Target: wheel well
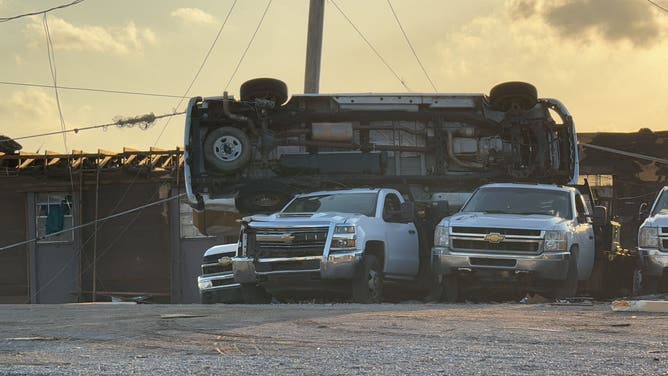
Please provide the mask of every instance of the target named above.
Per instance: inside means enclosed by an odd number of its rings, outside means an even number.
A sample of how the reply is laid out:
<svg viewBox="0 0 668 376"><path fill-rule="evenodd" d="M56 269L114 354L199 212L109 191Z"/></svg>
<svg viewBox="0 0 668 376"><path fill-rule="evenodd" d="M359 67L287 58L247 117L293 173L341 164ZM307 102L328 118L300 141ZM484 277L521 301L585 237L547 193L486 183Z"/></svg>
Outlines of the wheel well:
<svg viewBox="0 0 668 376"><path fill-rule="evenodd" d="M368 241L365 246L365 252L363 253L373 255L378 258L380 263L384 270L385 262L385 247L383 241Z"/></svg>
<svg viewBox="0 0 668 376"><path fill-rule="evenodd" d="M578 259L579 255L579 246L576 244L575 244L571 246L569 252L573 255L575 256L576 260Z"/></svg>

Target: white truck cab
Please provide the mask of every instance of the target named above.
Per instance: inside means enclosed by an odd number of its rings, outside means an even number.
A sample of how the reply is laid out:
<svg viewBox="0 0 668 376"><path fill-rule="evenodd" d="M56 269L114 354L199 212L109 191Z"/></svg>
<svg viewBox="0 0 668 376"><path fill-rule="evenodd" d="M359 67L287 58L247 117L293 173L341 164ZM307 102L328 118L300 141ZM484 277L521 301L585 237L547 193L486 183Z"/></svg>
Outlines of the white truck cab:
<svg viewBox="0 0 668 376"><path fill-rule="evenodd" d="M638 234L638 253L642 269L643 285L647 293L657 293L659 281L668 267L668 185L659 192L648 216L640 226Z"/></svg>
<svg viewBox="0 0 668 376"><path fill-rule="evenodd" d="M571 187L542 184L521 184L504 183L484 185L477 190L457 214L443 219L436 228L433 251L433 267L436 273L443 275L446 300L457 300L460 286L459 279L464 274L473 279L482 273L492 274L500 279L522 278L531 283L531 289L542 290L555 297L566 297L575 295L579 281L587 280L591 275L594 264L596 248L592 217L582 196L578 190Z"/></svg>
<svg viewBox="0 0 668 376"><path fill-rule="evenodd" d="M411 279L417 276L420 263L418 233L412 217L413 207L405 202L401 194L395 189L378 188L325 191L296 195L280 212L270 215L257 215L244 218L242 230L240 252L233 260L234 279L241 283L242 293L250 303L255 296L262 296L262 292L254 293L258 288L277 289L311 289L320 288L323 281L352 281L353 299L362 302L378 302L382 300L383 279Z"/></svg>

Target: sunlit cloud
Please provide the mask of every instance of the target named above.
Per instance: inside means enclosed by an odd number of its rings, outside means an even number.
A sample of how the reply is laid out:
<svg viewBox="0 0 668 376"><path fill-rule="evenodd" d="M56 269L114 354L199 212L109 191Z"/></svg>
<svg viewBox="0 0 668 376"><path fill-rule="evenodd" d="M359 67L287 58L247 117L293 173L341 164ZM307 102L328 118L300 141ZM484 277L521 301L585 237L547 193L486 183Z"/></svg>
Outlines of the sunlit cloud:
<svg viewBox="0 0 668 376"><path fill-rule="evenodd" d="M216 23L216 19L211 15L198 8L178 8L171 12L170 15L178 19L182 22L189 25L210 25Z"/></svg>
<svg viewBox="0 0 668 376"><path fill-rule="evenodd" d="M49 28L55 50L68 51L89 51L122 56L141 53L146 45L156 44L157 40L155 33L151 29L138 27L132 22L120 27L107 27L87 25L78 26L51 15L48 19ZM25 29L32 46L42 46L44 42L44 29L41 17L33 17Z"/></svg>

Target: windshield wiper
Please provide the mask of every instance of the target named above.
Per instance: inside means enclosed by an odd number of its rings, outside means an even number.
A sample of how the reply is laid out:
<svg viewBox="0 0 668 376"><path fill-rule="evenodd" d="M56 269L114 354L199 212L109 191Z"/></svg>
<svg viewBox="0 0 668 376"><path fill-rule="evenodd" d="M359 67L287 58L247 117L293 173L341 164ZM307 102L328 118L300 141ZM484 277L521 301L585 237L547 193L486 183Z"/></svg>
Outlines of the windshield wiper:
<svg viewBox="0 0 668 376"><path fill-rule="evenodd" d="M483 210L482 212L486 214L512 214L505 211L499 210Z"/></svg>
<svg viewBox="0 0 668 376"><path fill-rule="evenodd" d="M528 211L529 212L520 212L514 213L512 214L527 215L544 215L553 216L553 214L548 212Z"/></svg>

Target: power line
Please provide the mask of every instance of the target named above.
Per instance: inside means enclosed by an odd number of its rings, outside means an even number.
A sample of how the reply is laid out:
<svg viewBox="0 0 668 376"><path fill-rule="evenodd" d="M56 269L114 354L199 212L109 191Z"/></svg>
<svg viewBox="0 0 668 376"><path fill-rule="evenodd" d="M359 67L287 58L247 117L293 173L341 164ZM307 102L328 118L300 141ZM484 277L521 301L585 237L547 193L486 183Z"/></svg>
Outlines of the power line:
<svg viewBox="0 0 668 376"><path fill-rule="evenodd" d="M597 145L583 143L579 143L579 145L585 147L594 149L610 153L622 155L634 158L652 161L663 164L668 164L668 159L664 159L656 157L635 153L625 151Z"/></svg>
<svg viewBox="0 0 668 376"><path fill-rule="evenodd" d="M211 45L197 71L186 90L183 96L180 97L180 99L175 108L176 112L186 97L199 76L215 46L238 0L234 0L228 12ZM165 123L161 131L155 141L153 145L157 144L164 133L171 119L168 119Z"/></svg>
<svg viewBox="0 0 668 376"><path fill-rule="evenodd" d="M269 0L265 9L253 34L243 53L238 62L236 66L225 87L226 91L236 74L255 38L263 22L271 4L273 0Z"/></svg>
<svg viewBox="0 0 668 376"><path fill-rule="evenodd" d="M84 91L93 92L97 92L115 94L133 95L144 96L158 97L175 98L186 98L180 95L175 95L155 93L140 92L128 91L114 90L93 88L79 87L65 86L60 85L57 89L64 90ZM0 85L24 86L27 87L52 88L54 87L52 85L18 82L4 81L0 81Z"/></svg>
<svg viewBox="0 0 668 376"><path fill-rule="evenodd" d="M146 129L152 123L159 119L181 115L186 112L175 112L177 113L172 113L160 115L155 115L152 113L134 117L117 120L116 122L77 128L73 128L59 131L48 132L0 140L0 142L6 142L34 138L56 135L63 133L77 133L81 131L102 128L106 128L111 126L126 127L131 127L137 124L145 124L139 126L143 129Z"/></svg>
<svg viewBox="0 0 668 376"><path fill-rule="evenodd" d="M9 17L4 17L0 18L0 23L18 19L25 17L43 14L56 10L65 8L79 4L86 0L74 0L72 2L44 10L27 13Z"/></svg>
<svg viewBox="0 0 668 376"><path fill-rule="evenodd" d="M668 13L668 8L665 7L651 0L647 0L648 2L657 8L663 11Z"/></svg>
<svg viewBox="0 0 668 376"><path fill-rule="evenodd" d="M60 126L62 133L64 148L65 153L69 150L67 142L67 129L62 110L57 82L57 69L54 49L48 22L48 14L43 12L43 23L45 34L48 59L50 71L52 78L59 118ZM72 168L70 163L68 163L68 173L72 191L74 190L74 185L72 173Z"/></svg>
<svg viewBox="0 0 668 376"><path fill-rule="evenodd" d="M386 0L398 25L403 35L415 58L424 74L431 85L435 92L439 92L436 86L429 75L420 59L417 54L400 21L397 14L390 1L391 0Z"/></svg>
<svg viewBox="0 0 668 376"><path fill-rule="evenodd" d="M343 11L334 0L330 0L331 2L364 41L371 49L392 74L399 80L402 85L407 91L412 91L408 87L405 82L389 64L371 43L364 35L356 26L352 21Z"/></svg>
<svg viewBox="0 0 668 376"><path fill-rule="evenodd" d="M163 199L134 208L91 221L87 223L75 226L59 231L55 232L31 239L0 247L0 252L23 245L57 236L68 232L90 226L96 223L101 222L118 217L138 211L142 210L146 208L167 202L180 197L185 196L185 194L180 194Z"/></svg>

